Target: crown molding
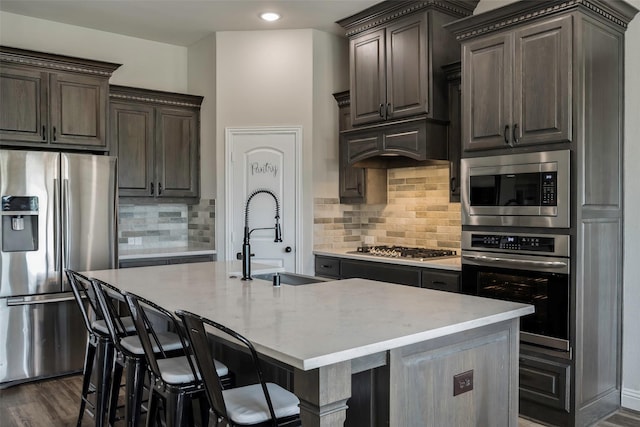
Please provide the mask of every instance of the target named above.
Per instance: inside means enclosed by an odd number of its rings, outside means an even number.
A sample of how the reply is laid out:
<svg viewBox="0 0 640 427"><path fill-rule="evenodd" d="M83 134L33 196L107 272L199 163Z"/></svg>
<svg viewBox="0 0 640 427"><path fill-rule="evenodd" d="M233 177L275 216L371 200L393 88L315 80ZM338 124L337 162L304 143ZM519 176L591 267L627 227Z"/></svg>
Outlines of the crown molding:
<svg viewBox="0 0 640 427"><path fill-rule="evenodd" d="M147 103L181 107L200 108L204 98L202 96L160 91L154 90L114 85L110 85L109 90L109 97L111 101L117 100Z"/></svg>
<svg viewBox="0 0 640 427"><path fill-rule="evenodd" d="M113 63L46 53L20 49L4 46L0 46L0 62L5 63L34 67L45 68L58 71L74 72L109 77L121 65Z"/></svg>
<svg viewBox="0 0 640 427"><path fill-rule="evenodd" d="M338 21L336 22L346 30L346 36L349 37L418 11L424 10L435 9L460 18L471 15L480 0L438 0L408 1L386 1L375 5L347 18Z"/></svg>
<svg viewBox="0 0 640 427"><path fill-rule="evenodd" d="M521 0L506 6L469 17L447 24L443 27L455 34L457 40L461 41L536 20L543 17L547 17L576 10L593 15L625 31L628 24L638 11L632 6L625 2L612 0L549 0L545 1L527 0Z"/></svg>

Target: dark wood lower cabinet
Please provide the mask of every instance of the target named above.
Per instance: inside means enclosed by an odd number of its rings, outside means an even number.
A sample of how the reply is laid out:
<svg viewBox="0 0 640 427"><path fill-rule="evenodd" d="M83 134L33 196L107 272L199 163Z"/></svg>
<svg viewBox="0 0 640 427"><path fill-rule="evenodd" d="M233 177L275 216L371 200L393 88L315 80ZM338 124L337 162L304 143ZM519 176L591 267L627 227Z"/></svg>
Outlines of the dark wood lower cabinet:
<svg viewBox="0 0 640 427"><path fill-rule="evenodd" d="M460 292L460 272L454 271L377 262L316 255L315 260L315 275L335 279L360 278L387 282L424 288L454 292Z"/></svg>
<svg viewBox="0 0 640 427"><path fill-rule="evenodd" d="M165 265L205 262L209 262L214 260L214 255L196 255L194 256L163 257L145 258L121 260L119 262L119 268L125 268L140 267Z"/></svg>

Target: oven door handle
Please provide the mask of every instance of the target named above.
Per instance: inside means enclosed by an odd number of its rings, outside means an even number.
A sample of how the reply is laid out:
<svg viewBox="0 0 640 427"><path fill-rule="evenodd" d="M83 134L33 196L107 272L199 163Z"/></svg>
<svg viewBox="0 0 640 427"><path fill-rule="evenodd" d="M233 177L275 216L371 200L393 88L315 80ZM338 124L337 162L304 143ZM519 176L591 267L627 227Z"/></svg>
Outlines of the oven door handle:
<svg viewBox="0 0 640 427"><path fill-rule="evenodd" d="M516 259L497 257L492 257L480 255L463 255L463 258L476 261L489 262L493 263L497 262L501 262L520 265L527 266L537 267L558 268L565 268L569 265L565 262L557 261L542 261L526 260Z"/></svg>

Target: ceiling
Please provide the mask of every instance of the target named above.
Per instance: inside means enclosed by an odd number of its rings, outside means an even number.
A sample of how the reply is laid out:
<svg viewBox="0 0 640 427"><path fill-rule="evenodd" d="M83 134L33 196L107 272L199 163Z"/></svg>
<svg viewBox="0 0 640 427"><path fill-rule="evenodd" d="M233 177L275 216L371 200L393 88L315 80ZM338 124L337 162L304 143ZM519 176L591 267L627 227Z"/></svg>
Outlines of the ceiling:
<svg viewBox="0 0 640 427"><path fill-rule="evenodd" d="M182 46L188 46L213 32L239 30L297 29L312 28L341 35L345 32L334 22L358 12L382 0L1 0L0 6L1 11L145 39ZM276 11L283 17L278 21L270 23L262 21L258 15L265 11Z"/></svg>

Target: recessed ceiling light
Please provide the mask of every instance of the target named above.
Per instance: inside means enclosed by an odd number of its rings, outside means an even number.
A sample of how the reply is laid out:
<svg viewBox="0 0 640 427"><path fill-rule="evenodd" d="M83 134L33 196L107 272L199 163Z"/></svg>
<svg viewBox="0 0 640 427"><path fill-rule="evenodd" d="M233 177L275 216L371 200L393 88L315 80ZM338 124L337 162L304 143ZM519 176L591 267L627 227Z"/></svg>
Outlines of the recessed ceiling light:
<svg viewBox="0 0 640 427"><path fill-rule="evenodd" d="M278 13L270 12L265 12L260 15L261 19L262 19L269 22L275 21L279 19L280 19L280 15Z"/></svg>

